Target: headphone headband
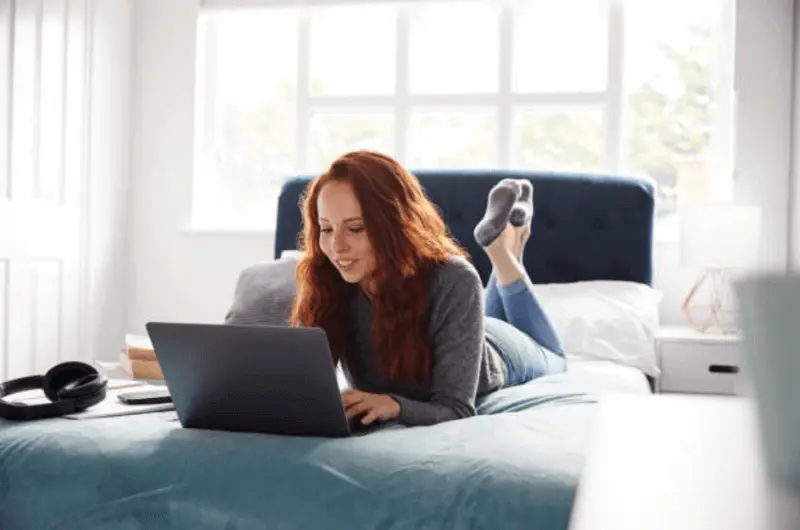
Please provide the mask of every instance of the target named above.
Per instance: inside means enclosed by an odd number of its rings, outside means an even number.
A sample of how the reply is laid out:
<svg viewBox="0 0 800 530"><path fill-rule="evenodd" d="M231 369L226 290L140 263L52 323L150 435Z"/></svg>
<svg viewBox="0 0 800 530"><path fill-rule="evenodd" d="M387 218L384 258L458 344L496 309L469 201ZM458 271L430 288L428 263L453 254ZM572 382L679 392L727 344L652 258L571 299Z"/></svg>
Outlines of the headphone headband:
<svg viewBox="0 0 800 530"><path fill-rule="evenodd" d="M0 383L0 398L13 394L42 388L43 380L43 375L34 375L11 380L6 382Z"/></svg>

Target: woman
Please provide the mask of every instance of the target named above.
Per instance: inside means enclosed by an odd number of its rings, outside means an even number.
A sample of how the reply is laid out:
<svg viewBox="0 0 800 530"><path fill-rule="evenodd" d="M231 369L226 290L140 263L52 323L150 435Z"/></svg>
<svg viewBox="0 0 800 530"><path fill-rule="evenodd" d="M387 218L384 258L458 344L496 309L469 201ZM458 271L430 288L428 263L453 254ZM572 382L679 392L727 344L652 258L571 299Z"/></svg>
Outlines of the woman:
<svg viewBox="0 0 800 530"><path fill-rule="evenodd" d="M521 384L543 375L566 370L565 358L556 333L534 297L532 285L521 264L522 251L528 237L533 209L532 187L528 181L504 179L489 194L486 213L475 229L475 237L489 257L494 268L485 293L479 275L451 236L432 203L426 197L417 179L390 157L370 151L356 151L342 156L309 186L303 205L304 226L303 255L297 266L297 295L292 312L291 325L321 327L328 336L335 363L340 361L354 389L342 393L348 418L368 425L376 421L396 420L405 425L427 425L475 415L475 398L506 386Z"/></svg>

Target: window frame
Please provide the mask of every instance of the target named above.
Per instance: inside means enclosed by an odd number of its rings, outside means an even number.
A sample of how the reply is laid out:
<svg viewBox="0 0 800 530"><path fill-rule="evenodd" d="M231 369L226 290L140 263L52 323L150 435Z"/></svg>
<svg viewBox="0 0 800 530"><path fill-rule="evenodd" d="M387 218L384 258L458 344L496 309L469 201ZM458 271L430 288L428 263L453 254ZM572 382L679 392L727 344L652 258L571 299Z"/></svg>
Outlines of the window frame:
<svg viewBox="0 0 800 530"><path fill-rule="evenodd" d="M228 12L235 9L292 7L301 10L298 16L295 169L299 174L311 172L313 146L311 142L310 123L315 112L333 112L367 108L391 109L394 119L393 156L402 161L408 158L408 135L411 115L414 110L473 107L493 107L497 112L496 148L498 169L512 169L512 141L514 111L534 108L585 107L599 111L602 117L605 144L601 159L602 173L631 174L622 157L626 145L625 128L625 0L605 0L606 34L606 87L597 91L535 93L514 91L512 83L514 8L520 0L481 0L498 7L500 29L498 83L497 92L470 94L412 94L409 88L409 9L422 0L202 0L198 13ZM391 5L396 8L395 75L394 93L383 95L312 95L310 79L310 7L359 5ZM735 100L733 81L733 47L735 26L734 7L724 1L723 26L724 45L720 47L720 70L716 72L721 88L710 147L718 196L729 197L733 175L733 143ZM195 134L195 160L202 164L209 138L214 129L214 102L213 83L197 83L197 96ZM267 226L214 226L198 218L197 199L193 192L191 225L200 231L274 234L274 221ZM212 21L205 36L198 39L197 66L203 73L196 78L203 79L215 70L216 58L215 34ZM677 225L663 231L656 226L657 241L677 241ZM198 176L196 170L192 184L197 185ZM436 0L442 2L461 0Z"/></svg>

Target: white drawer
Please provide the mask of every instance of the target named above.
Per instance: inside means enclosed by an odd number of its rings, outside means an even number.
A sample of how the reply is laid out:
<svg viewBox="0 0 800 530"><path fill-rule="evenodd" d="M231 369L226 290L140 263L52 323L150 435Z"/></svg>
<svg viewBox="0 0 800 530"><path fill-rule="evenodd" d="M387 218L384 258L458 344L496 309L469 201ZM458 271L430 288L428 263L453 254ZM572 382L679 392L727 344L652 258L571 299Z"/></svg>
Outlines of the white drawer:
<svg viewBox="0 0 800 530"><path fill-rule="evenodd" d="M664 392L678 392L724 394L736 394L740 376L740 362L736 345L724 345L671 342L661 343L661 365L660 390Z"/></svg>

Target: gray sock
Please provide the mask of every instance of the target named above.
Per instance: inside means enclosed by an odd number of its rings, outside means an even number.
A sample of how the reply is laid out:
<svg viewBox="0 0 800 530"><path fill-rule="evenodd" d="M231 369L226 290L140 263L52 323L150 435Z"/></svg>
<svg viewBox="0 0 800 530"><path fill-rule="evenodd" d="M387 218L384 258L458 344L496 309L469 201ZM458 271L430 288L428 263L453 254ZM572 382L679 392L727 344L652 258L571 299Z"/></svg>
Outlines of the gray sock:
<svg viewBox="0 0 800 530"><path fill-rule="evenodd" d="M526 179L517 179L521 187L521 192L519 197L513 207L509 217L509 221L512 226L519 227L530 224L533 214L534 207L533 204L533 187L530 181Z"/></svg>
<svg viewBox="0 0 800 530"><path fill-rule="evenodd" d="M488 196L486 212L474 229L474 236L477 243L483 247L489 246L502 232L507 227L512 208L517 201L521 192L519 181L512 179L503 179L493 187Z"/></svg>

